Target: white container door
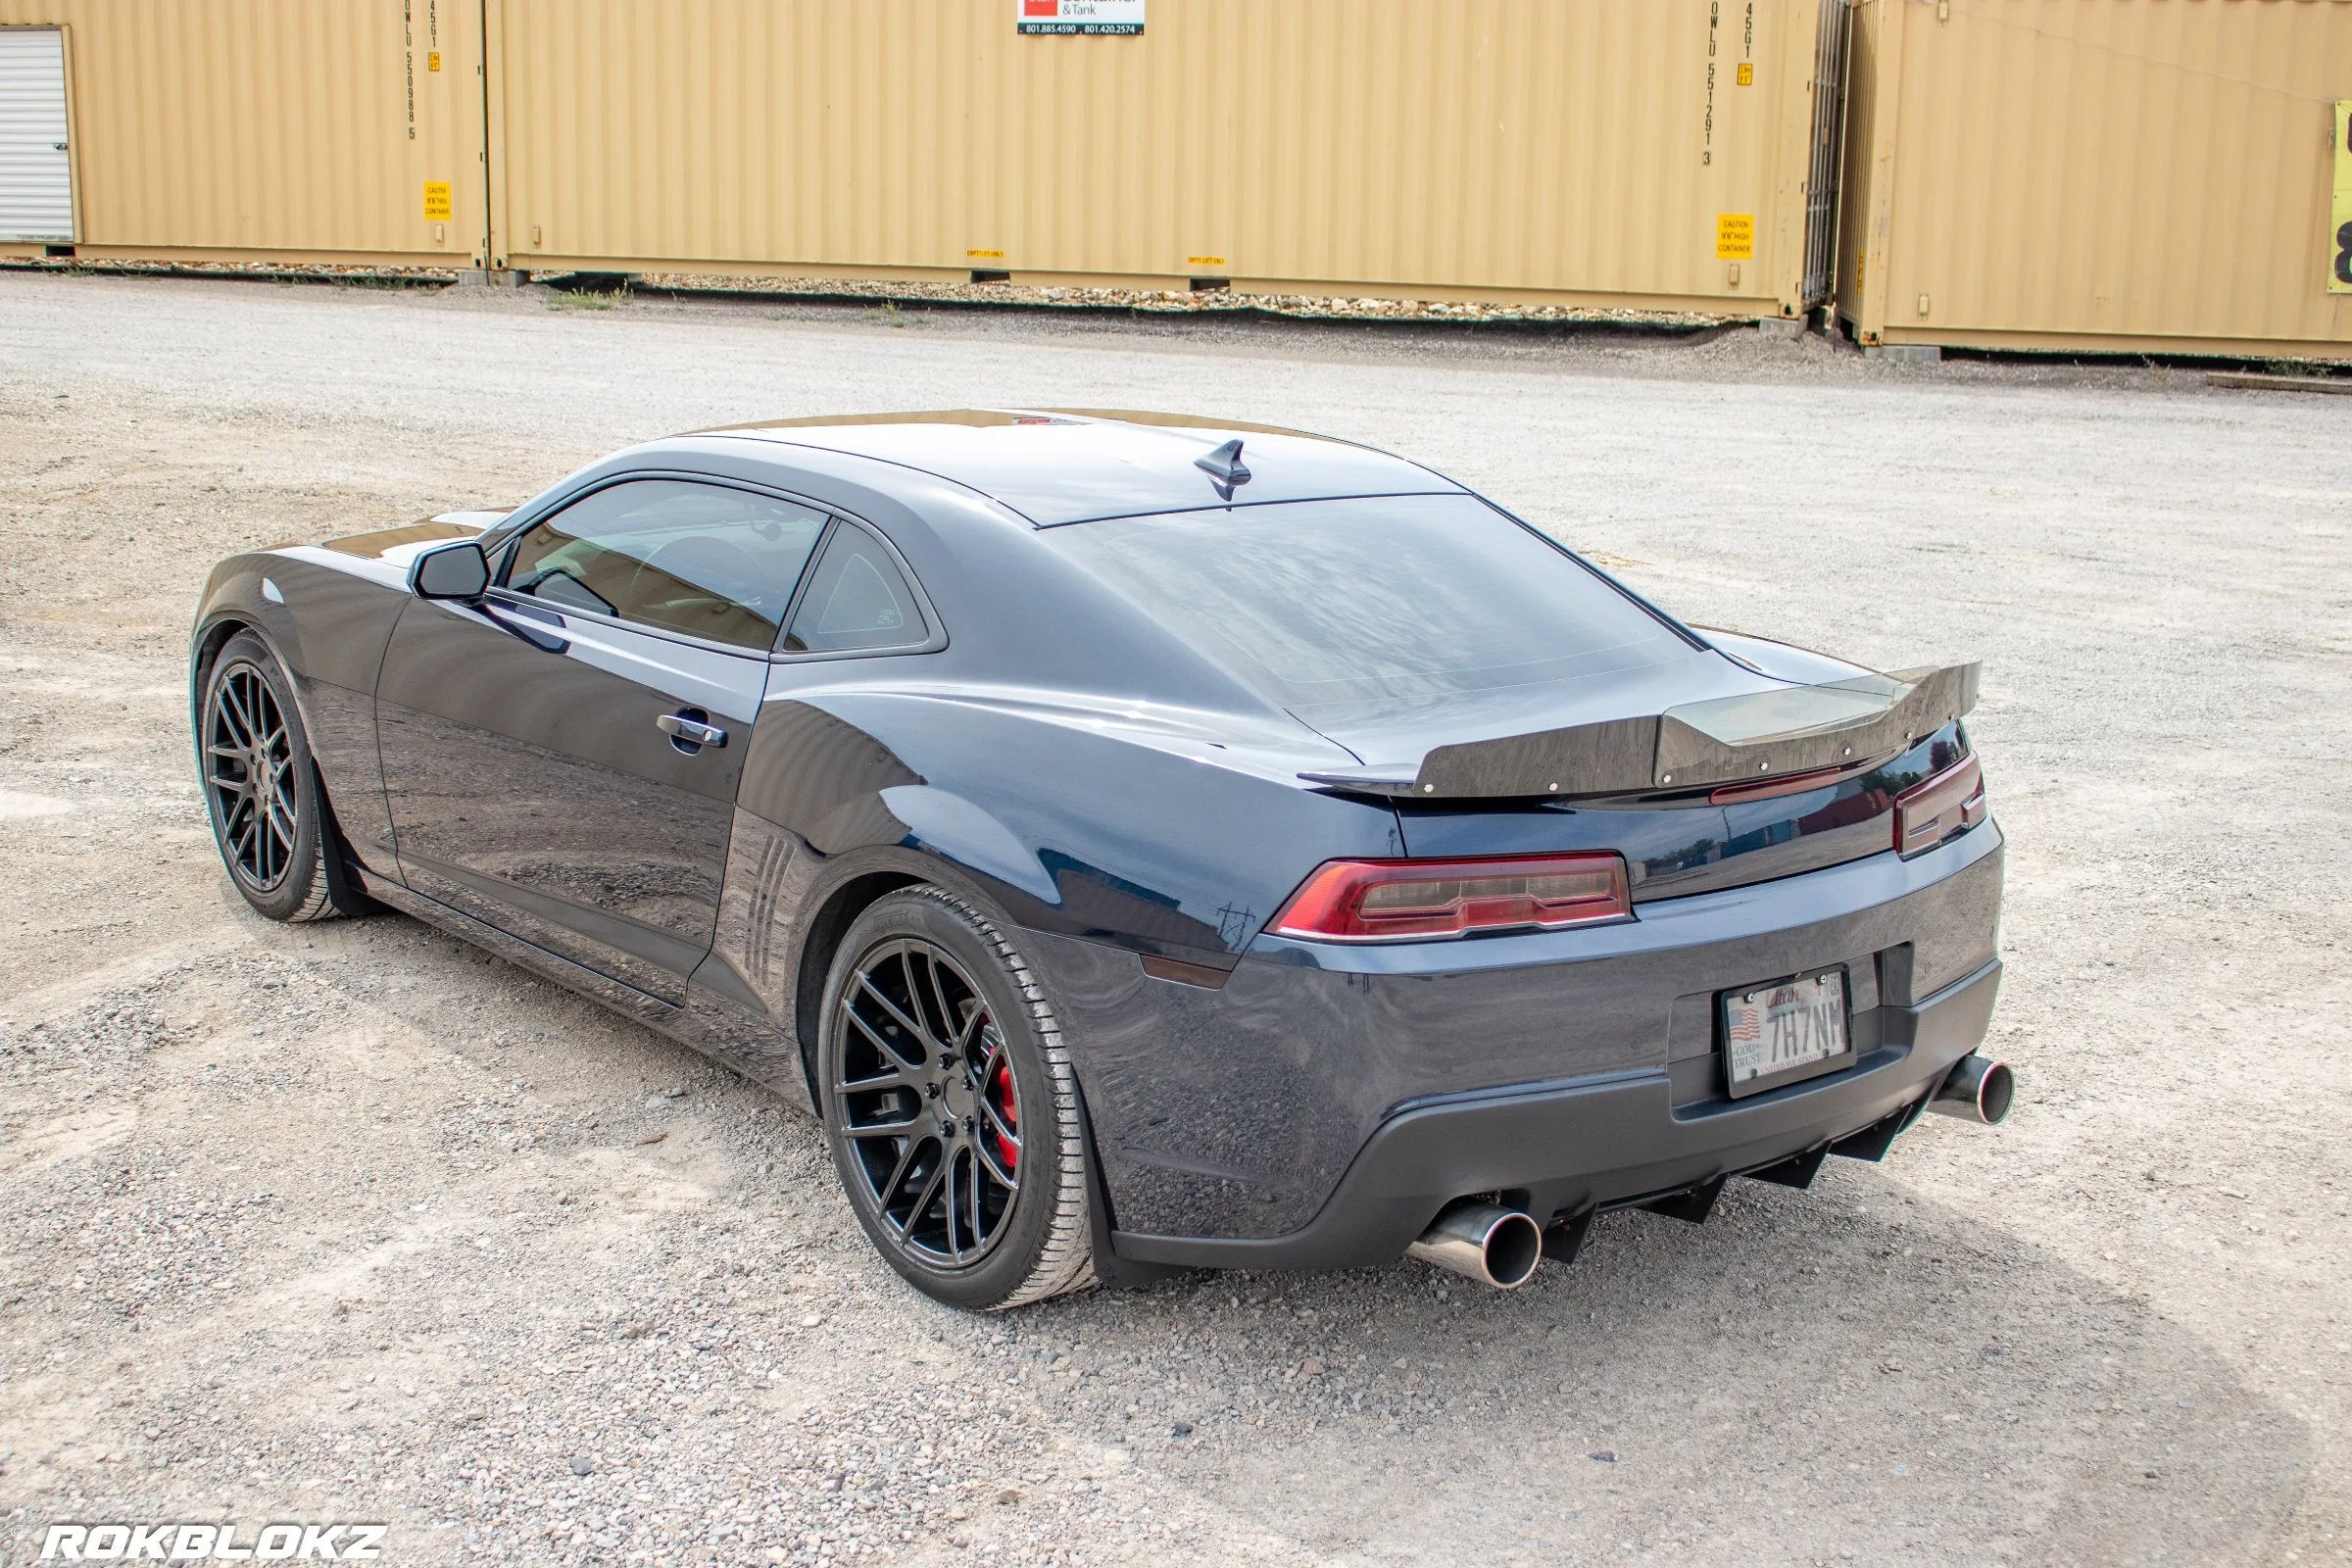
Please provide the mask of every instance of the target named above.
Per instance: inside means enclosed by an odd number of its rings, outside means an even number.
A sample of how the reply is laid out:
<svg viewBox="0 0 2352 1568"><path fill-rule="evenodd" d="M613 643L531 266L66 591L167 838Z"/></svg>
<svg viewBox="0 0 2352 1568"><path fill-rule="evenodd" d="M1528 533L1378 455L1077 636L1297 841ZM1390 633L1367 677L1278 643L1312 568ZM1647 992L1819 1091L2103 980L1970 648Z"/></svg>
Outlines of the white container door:
<svg viewBox="0 0 2352 1568"><path fill-rule="evenodd" d="M62 31L52 28L0 28L0 241L69 243L74 238Z"/></svg>

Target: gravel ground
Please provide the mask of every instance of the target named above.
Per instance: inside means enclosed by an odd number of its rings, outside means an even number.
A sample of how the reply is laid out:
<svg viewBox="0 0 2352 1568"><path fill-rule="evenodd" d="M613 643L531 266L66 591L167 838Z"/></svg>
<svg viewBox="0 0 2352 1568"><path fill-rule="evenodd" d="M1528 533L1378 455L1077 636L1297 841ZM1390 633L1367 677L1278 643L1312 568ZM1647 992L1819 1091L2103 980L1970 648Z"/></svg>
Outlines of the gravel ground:
<svg viewBox="0 0 2352 1568"><path fill-rule="evenodd" d="M19 274L0 276L0 1556L24 1561L57 1519L384 1520L391 1562L2324 1563L2352 1549L2345 1372L2352 1332L2346 702L2352 695L2352 412L2336 400L2211 390L2186 373L1968 364L1902 369L1811 341L1025 317L406 291ZM1581 1261L1499 1297L1414 1264L1328 1276L1209 1275L983 1319L929 1306L866 1252L808 1124L685 1050L395 915L288 930L247 913L212 856L185 742L183 634L208 564L228 551L517 498L623 441L756 416L971 403L1169 407L1310 427L1404 449L1506 499L1690 619L1769 632L1887 666L1981 655L1987 669L1977 730L2013 858L1997 1048L2020 1067L2023 1106L1995 1133L1931 1117L1880 1167L1835 1161L1810 1193L1739 1183L1703 1229L1642 1213L1605 1218Z"/></svg>

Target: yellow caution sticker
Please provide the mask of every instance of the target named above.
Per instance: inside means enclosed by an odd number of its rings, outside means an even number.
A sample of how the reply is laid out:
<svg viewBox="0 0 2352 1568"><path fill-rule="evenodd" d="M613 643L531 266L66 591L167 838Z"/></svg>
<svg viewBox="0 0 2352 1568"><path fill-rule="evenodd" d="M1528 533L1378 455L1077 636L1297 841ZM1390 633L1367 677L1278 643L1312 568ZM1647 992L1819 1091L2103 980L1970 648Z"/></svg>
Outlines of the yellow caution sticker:
<svg viewBox="0 0 2352 1568"><path fill-rule="evenodd" d="M1718 215L1716 257L1723 260L1752 260L1754 253L1754 215L1750 213L1724 213Z"/></svg>
<svg viewBox="0 0 2352 1568"><path fill-rule="evenodd" d="M1737 84L1743 87L1754 85L1754 67L1752 62L1742 62L1737 68Z"/></svg>
<svg viewBox="0 0 2352 1568"><path fill-rule="evenodd" d="M442 69L442 54L438 51L430 51L427 56L428 64L428 72L439 73ZM1742 73L1746 71L1746 67L1742 67Z"/></svg>
<svg viewBox="0 0 2352 1568"><path fill-rule="evenodd" d="M453 218L452 183L447 181L425 181L423 185L423 219L429 222L450 221Z"/></svg>
<svg viewBox="0 0 2352 1568"><path fill-rule="evenodd" d="M1003 249L966 249L967 260L1004 260L1006 254Z"/></svg>
<svg viewBox="0 0 2352 1568"><path fill-rule="evenodd" d="M2333 134L2334 148L2331 196L2329 265L2326 288L2329 294L2352 294L2352 99L2333 103Z"/></svg>
<svg viewBox="0 0 2352 1568"><path fill-rule="evenodd" d="M1187 257L1187 266L1223 268L1228 265L1227 258L1220 256L1207 256L1196 255Z"/></svg>

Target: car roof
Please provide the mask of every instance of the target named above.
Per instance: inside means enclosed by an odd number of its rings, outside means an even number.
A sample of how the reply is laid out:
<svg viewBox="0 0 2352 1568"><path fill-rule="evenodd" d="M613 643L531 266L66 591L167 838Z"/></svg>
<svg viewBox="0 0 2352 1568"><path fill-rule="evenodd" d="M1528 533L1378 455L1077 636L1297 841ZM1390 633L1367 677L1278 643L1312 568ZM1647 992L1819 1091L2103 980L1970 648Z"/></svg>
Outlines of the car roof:
<svg viewBox="0 0 2352 1568"><path fill-rule="evenodd" d="M986 495L1040 527L1174 511L1356 496L1464 493L1460 485L1404 459L1354 443L1271 426L1189 416L1122 411L1040 409L941 411L788 419L723 427L697 434L811 448L868 458L935 475ZM1215 476L1196 461L1238 438L1250 476L1227 498Z"/></svg>

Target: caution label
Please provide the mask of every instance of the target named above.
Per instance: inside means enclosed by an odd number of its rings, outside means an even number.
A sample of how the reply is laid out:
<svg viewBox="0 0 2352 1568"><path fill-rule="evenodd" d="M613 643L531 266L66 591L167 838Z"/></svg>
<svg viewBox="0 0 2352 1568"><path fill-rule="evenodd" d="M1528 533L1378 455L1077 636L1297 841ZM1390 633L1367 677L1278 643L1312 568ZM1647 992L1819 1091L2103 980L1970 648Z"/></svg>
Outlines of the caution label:
<svg viewBox="0 0 2352 1568"><path fill-rule="evenodd" d="M1723 213L1718 215L1716 255L1719 260L1753 260L1755 220L1753 213Z"/></svg>
<svg viewBox="0 0 2352 1568"><path fill-rule="evenodd" d="M453 217L452 183L447 181L425 181L423 185L423 220L434 222L450 221Z"/></svg>
<svg viewBox="0 0 2352 1568"><path fill-rule="evenodd" d="M442 54L438 51L429 51L427 55L428 67L428 73L439 73L442 69Z"/></svg>
<svg viewBox="0 0 2352 1568"><path fill-rule="evenodd" d="M2330 221L2329 267L2326 286L2328 293L2352 294L2352 99L2333 103L2333 135L2334 147Z"/></svg>
<svg viewBox="0 0 2352 1568"><path fill-rule="evenodd" d="M1752 62L1742 62L1737 67L1736 79L1737 85L1744 87L1754 85L1754 67Z"/></svg>

